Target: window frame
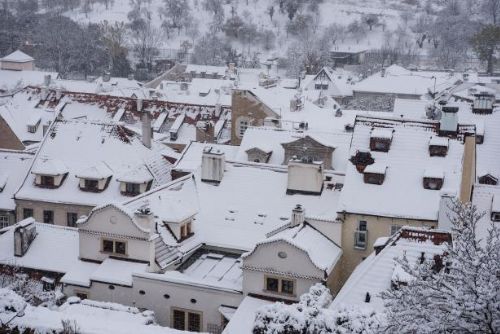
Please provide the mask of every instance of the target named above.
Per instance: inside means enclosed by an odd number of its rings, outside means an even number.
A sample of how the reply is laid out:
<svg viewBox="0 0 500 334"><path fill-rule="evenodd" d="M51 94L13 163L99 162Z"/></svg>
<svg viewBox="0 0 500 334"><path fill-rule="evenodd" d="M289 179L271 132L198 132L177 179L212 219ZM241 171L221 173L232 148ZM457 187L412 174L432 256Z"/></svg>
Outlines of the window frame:
<svg viewBox="0 0 500 334"><path fill-rule="evenodd" d="M54 176L46 175L40 175L40 185L44 187L55 187L55 178ZM51 180L50 182L46 182L49 180Z"/></svg>
<svg viewBox="0 0 500 334"><path fill-rule="evenodd" d="M23 208L23 219L28 219L26 218L34 217L34 209L32 208ZM28 212L32 213L29 215L27 215Z"/></svg>
<svg viewBox="0 0 500 334"><path fill-rule="evenodd" d="M141 184L137 183L125 182L125 189L124 194L131 196L135 196L140 194L141 193L141 189L140 188ZM130 191L130 186L132 189L132 191Z"/></svg>
<svg viewBox="0 0 500 334"><path fill-rule="evenodd" d="M201 332L203 329L203 312L175 307L171 307L171 326L173 329L189 331L197 332ZM176 327L175 320L175 312L179 312L183 314L182 325L183 323L183 328ZM199 327L191 327L190 320L190 316L197 316L199 321Z"/></svg>
<svg viewBox="0 0 500 334"><path fill-rule="evenodd" d="M0 229L2 229L9 226L10 225L10 221L9 216L5 214L1 214L0 217Z"/></svg>
<svg viewBox="0 0 500 334"><path fill-rule="evenodd" d="M390 228L390 236L391 236L397 233L401 230L402 226L403 225L391 225ZM394 230L396 231L393 231Z"/></svg>
<svg viewBox="0 0 500 334"><path fill-rule="evenodd" d="M76 227L76 223L78 220L78 214L74 212L68 212L66 213L67 219L67 226L72 227ZM69 221L71 220L71 222ZM70 218L71 216L71 219Z"/></svg>
<svg viewBox="0 0 500 334"><path fill-rule="evenodd" d="M286 296L295 297L296 295L296 286L297 288L296 280L292 278L276 276L272 275L265 275L264 278L264 292ZM292 293L283 291L283 283L284 281L289 282L291 283L292 287ZM276 280L277 282L277 291L268 289L268 281L270 280Z"/></svg>
<svg viewBox="0 0 500 334"><path fill-rule="evenodd" d="M357 249L364 250L367 248L368 240L368 226L367 221L361 220L360 220L356 229L354 232L354 248ZM360 242L360 237L363 236L364 240L363 242Z"/></svg>
<svg viewBox="0 0 500 334"><path fill-rule="evenodd" d="M127 241L121 240L102 238L101 239L101 250L100 248L101 253L120 256L128 256L128 246ZM111 242L112 244L112 251L109 251L105 250L104 246L105 242ZM117 244L118 244L121 243L124 245L124 253L118 252L117 251Z"/></svg>
<svg viewBox="0 0 500 334"><path fill-rule="evenodd" d="M54 224L54 211L52 210L43 210L43 223L48 224ZM50 219L47 218L50 217Z"/></svg>

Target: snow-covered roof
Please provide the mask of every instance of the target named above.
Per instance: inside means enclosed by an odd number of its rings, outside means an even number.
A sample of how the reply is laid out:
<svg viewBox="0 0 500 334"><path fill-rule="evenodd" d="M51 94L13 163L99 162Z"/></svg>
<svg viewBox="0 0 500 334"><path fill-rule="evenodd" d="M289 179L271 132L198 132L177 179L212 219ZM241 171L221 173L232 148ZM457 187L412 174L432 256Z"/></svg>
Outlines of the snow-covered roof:
<svg viewBox="0 0 500 334"><path fill-rule="evenodd" d="M350 141L352 137L352 133L348 133L341 131L305 131L287 130L271 127L249 127L245 132L237 154L236 155L236 160L241 161L248 161L247 150L254 148L258 148L264 151L271 151L272 153L269 159L268 164L279 165L283 164L285 156L285 152L282 144L295 141L308 136L326 146L335 147L332 156L332 166L334 170L343 172L346 168L346 164L348 157Z"/></svg>
<svg viewBox="0 0 500 334"><path fill-rule="evenodd" d="M194 255L193 259L188 260L189 266L180 270L168 271L162 274L141 273L134 276L142 277L169 282L181 284L185 284L202 287L220 289L236 292L242 292L242 278L241 259L236 256L225 255L218 253L214 253L207 251L200 256Z"/></svg>
<svg viewBox="0 0 500 334"><path fill-rule="evenodd" d="M472 203L476 206L479 212L484 214L478 222L476 228L476 234L477 238L485 242L488 235L488 231L491 227L493 223L499 226L500 222L495 222L491 220L491 214L493 211L500 212L498 206L498 201L500 201L500 186L485 185L479 184L475 184L472 200Z"/></svg>
<svg viewBox="0 0 500 334"><path fill-rule="evenodd" d="M162 99L177 103L185 103L201 105L210 105L214 106L217 104L224 106L231 106L231 91L234 87L234 82L230 80L196 78L195 78L190 82L179 82L165 81L160 84L158 91Z"/></svg>
<svg viewBox="0 0 500 334"><path fill-rule="evenodd" d="M392 139L393 135L393 129L383 128L374 128L371 133L371 138L391 139Z"/></svg>
<svg viewBox="0 0 500 334"><path fill-rule="evenodd" d="M305 252L309 257L311 261L317 268L326 272L330 273L339 260L342 253L341 248L323 234L308 224L302 224L302 225L286 229L279 232L256 244L254 250L258 248L260 244L265 244L282 241L292 245L297 248ZM247 257L251 255L253 251L246 254L243 257Z"/></svg>
<svg viewBox="0 0 500 334"><path fill-rule="evenodd" d="M423 95L434 91L434 82L436 77L436 91L439 92L456 84L462 78L461 75L445 72L409 71L397 65L392 65L385 69L385 74L383 77L380 71L359 82L353 86L354 92L363 92L393 94Z"/></svg>
<svg viewBox="0 0 500 334"><path fill-rule="evenodd" d="M31 170L31 173L41 175L46 175L57 176L62 175L68 173L68 168L65 163L58 159L54 158L55 159L47 158L41 158L39 157L34 164Z"/></svg>
<svg viewBox="0 0 500 334"><path fill-rule="evenodd" d="M178 154L161 144L153 143L153 148L149 149L143 145L138 135L121 125L86 121L68 120L58 120L53 125L42 143L35 159L33 168L20 189L16 194L16 198L63 203L94 206L112 202L123 201L127 199L120 191L119 177L138 170L143 174L148 174L148 178L153 180L153 187L167 183L170 179L170 164L163 155L174 156ZM112 173L112 177L106 189L101 192L86 192L79 189L79 176L82 170L91 169L104 163ZM34 182L34 172L50 172L38 168L45 161L59 161L60 165L66 166L65 170L68 174L61 186L55 189L48 189L37 187Z"/></svg>
<svg viewBox="0 0 500 334"><path fill-rule="evenodd" d="M35 59L30 56L19 50L17 50L2 58L0 58L0 61L5 62L23 63L35 61L33 60Z"/></svg>
<svg viewBox="0 0 500 334"><path fill-rule="evenodd" d="M0 185L1 190L0 193L0 210L14 210L16 206L13 197L15 193L21 185L24 178L27 174L32 162L33 155L25 152L12 151L4 150L0 150L0 175L1 180Z"/></svg>
<svg viewBox="0 0 500 334"><path fill-rule="evenodd" d="M391 287L392 279L396 276L403 278L409 278L404 273L394 259L406 256L410 264L418 262L423 252L427 260L432 261L435 255L440 255L444 253L448 244L441 240L449 238L451 242L451 236L447 233L443 231L433 230L427 230L420 228L403 227L397 234L393 236L379 254L373 253L359 264L349 278L337 295L330 307L332 309L339 309L344 306L354 306L371 308L375 310L380 310L383 306L383 302L379 295L383 291L387 290ZM370 302L366 304L365 299L367 292L371 297ZM440 238L432 238L436 234L440 234Z"/></svg>
<svg viewBox="0 0 500 334"><path fill-rule="evenodd" d="M145 272L148 264L121 260L117 259L110 258L106 258L90 276L90 281L95 281L112 284L116 284L132 287L132 275L135 273Z"/></svg>
<svg viewBox="0 0 500 334"><path fill-rule="evenodd" d="M257 311L262 307L269 304L273 303L272 301L260 299L254 297L246 296L240 304L238 308L225 328L222 334L253 334L253 330L255 318Z"/></svg>
<svg viewBox="0 0 500 334"><path fill-rule="evenodd" d="M14 256L14 230L18 225L16 224L6 228L4 233L0 235L0 264L17 265L24 268L60 273L64 273L74 266L78 259L79 253L79 243L78 230L74 228L64 227L40 223L35 223L36 231L37 235L28 249L25 255L21 257Z"/></svg>
<svg viewBox="0 0 500 334"><path fill-rule="evenodd" d="M383 174L385 175L387 169L387 165L382 163L375 163L368 166L364 169L364 173Z"/></svg>
<svg viewBox="0 0 500 334"><path fill-rule="evenodd" d="M445 173L443 189L450 193L458 193L460 188L462 172L462 160L464 152L463 143L456 139L450 139L448 151L446 157L430 157L428 145L430 138L437 135L437 121L415 121L396 118L379 118L363 116L358 116L355 125L350 155L355 155L358 150L367 150L370 146L370 136L373 128L394 129L392 143L388 152L370 152L377 166L387 166L387 173L383 184L377 185L364 183L363 176L352 163L348 163L345 181L340 200L338 211L342 212L411 219L437 220L441 191L424 189L422 182L422 176L427 169L439 168Z"/></svg>
<svg viewBox="0 0 500 334"><path fill-rule="evenodd" d="M113 175L113 171L110 168L105 162L101 161L99 162L98 162L94 165L83 169L79 172L75 174L76 177L84 179L91 179L98 180L107 178Z"/></svg>
<svg viewBox="0 0 500 334"><path fill-rule="evenodd" d="M240 147L231 145L211 144L196 142L190 142L188 146L184 149L181 156L175 165L175 169L190 172L196 171L201 165L202 157L202 153L204 149L208 146L213 147L225 153L225 159L230 160L235 160L236 155L241 146Z"/></svg>
<svg viewBox="0 0 500 334"><path fill-rule="evenodd" d="M439 146L448 147L449 145L449 138L445 137L433 136L429 141L429 145L432 146Z"/></svg>
<svg viewBox="0 0 500 334"><path fill-rule="evenodd" d="M200 212L196 217L195 226L196 234L201 235L205 244L249 251L254 247L256 243L265 239L267 234L289 221L292 210L297 204L301 204L306 210L309 217L331 221L336 220L337 204L340 192L325 186L320 196L313 196L297 194L293 195L286 195L288 176L286 167L279 166L267 166L249 163L233 163L226 161L224 177L218 186L203 182L196 182L200 201ZM343 183L343 177L335 174L326 173L332 177L332 183Z"/></svg>
<svg viewBox="0 0 500 334"><path fill-rule="evenodd" d="M4 301L0 316L0 322L7 323L13 328L23 329L28 328L40 333L63 332L63 321L69 321L71 325L75 324L79 332L84 333L134 334L138 333L149 334L182 334L187 332L159 326L154 324L155 320L152 311L142 311L137 308L114 303L89 300L80 300L75 297L70 297L67 302L58 307L33 306L26 303L22 298L11 290L0 289L0 298ZM23 309L22 315L16 317L16 313ZM11 308L15 305L14 310Z"/></svg>

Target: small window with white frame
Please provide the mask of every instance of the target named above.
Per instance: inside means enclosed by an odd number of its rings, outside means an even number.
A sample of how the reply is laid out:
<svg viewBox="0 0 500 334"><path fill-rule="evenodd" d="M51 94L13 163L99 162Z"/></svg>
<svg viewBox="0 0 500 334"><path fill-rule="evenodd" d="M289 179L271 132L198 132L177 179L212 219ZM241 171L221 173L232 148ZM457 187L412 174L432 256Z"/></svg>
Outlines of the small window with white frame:
<svg viewBox="0 0 500 334"><path fill-rule="evenodd" d="M354 234L354 244L355 248L360 249L366 249L367 243L367 236L368 232L367 227L367 222L365 221L359 221L358 223L358 227Z"/></svg>
<svg viewBox="0 0 500 334"><path fill-rule="evenodd" d="M0 215L0 229L4 228L8 226L9 226L9 216L7 215Z"/></svg>
<svg viewBox="0 0 500 334"><path fill-rule="evenodd" d="M292 296L295 295L295 280L279 277L269 276L265 276L265 291L280 294L288 295Z"/></svg>

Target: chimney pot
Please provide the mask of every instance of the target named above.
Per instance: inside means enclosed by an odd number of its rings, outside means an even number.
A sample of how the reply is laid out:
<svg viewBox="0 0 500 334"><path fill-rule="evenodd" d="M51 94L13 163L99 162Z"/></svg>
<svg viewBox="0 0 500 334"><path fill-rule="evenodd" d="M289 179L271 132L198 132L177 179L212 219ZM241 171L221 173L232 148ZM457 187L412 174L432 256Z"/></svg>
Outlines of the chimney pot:
<svg viewBox="0 0 500 334"><path fill-rule="evenodd" d="M305 211L302 206L303 205L297 204L293 210L292 209L291 225L294 226L298 226L304 223L305 221Z"/></svg>

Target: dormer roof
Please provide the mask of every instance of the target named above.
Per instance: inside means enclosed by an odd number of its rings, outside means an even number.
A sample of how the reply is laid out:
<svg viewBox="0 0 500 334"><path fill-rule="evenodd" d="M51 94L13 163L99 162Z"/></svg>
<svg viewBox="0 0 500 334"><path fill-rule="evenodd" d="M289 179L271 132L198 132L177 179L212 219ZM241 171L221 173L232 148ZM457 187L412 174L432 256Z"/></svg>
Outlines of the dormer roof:
<svg viewBox="0 0 500 334"><path fill-rule="evenodd" d="M31 171L32 174L52 176L64 175L64 174L68 173L68 168L65 163L58 159L46 158L39 158L36 162Z"/></svg>
<svg viewBox="0 0 500 334"><path fill-rule="evenodd" d="M113 175L113 171L111 169L106 163L101 161L92 166L86 168L74 175L78 178L96 180L105 179L110 177Z"/></svg>

